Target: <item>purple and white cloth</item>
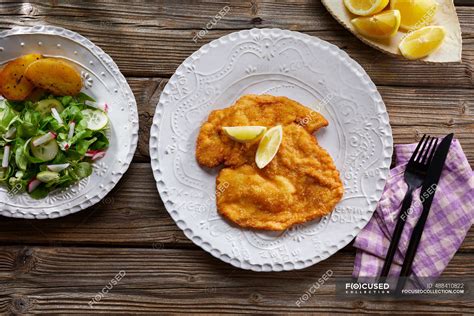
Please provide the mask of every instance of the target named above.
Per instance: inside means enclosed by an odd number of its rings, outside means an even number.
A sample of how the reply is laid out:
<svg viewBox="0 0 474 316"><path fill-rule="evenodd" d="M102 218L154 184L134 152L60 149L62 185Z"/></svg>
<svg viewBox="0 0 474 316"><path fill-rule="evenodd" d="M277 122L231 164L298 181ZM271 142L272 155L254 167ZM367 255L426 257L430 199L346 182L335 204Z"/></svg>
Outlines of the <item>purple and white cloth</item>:
<svg viewBox="0 0 474 316"><path fill-rule="evenodd" d="M446 161L437 189L412 268L412 274L416 279L423 278L435 279L439 277L461 245L474 220L474 174L458 140L453 140ZM402 203L407 187L404 178L404 172L407 164L417 144L395 145L396 165L391 170L381 198L371 220L355 239L354 245L357 249L353 274L354 278L362 279L376 277L380 275ZM422 206L419 195L420 187L414 192L411 212L407 219L389 275L398 277L410 239L412 231L422 211Z"/></svg>

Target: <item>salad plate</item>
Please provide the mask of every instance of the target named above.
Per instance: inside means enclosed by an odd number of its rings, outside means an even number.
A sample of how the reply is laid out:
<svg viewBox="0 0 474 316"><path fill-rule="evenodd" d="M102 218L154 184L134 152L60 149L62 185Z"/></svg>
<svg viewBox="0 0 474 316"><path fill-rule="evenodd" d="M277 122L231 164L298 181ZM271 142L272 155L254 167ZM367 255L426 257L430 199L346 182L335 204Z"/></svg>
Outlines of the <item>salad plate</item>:
<svg viewBox="0 0 474 316"><path fill-rule="evenodd" d="M277 29L252 29L229 34L205 45L185 60L177 69L162 92L156 111L150 135L150 156L157 187L166 208L178 226L189 239L216 257L237 267L257 271L279 271L305 268L327 258L348 244L368 222L382 193L391 161L393 140L387 112L383 101L374 84L361 66L344 52L335 46L318 38L295 32ZM332 213L316 220L296 225L284 231L270 232L241 228L224 219L218 212L216 206L216 176L219 171L201 167L196 160L196 141L201 126L213 110L227 108L245 94L268 94L276 96L285 96L321 113L330 123L317 134L318 143L329 152L340 172L344 188L344 196Z"/></svg>
<svg viewBox="0 0 474 316"><path fill-rule="evenodd" d="M53 190L39 199L35 199L27 193L18 192L5 186L0 187L0 215L11 217L37 219L56 218L80 211L97 203L109 193L127 170L132 159L137 145L138 137L138 116L136 102L133 94L126 80L113 60L102 50L84 37L76 33L59 27L47 26L37 26L28 28L15 28L0 33L0 67L21 56L32 54L40 54L47 58L61 59L74 66L79 71L82 83L82 93L91 97L106 110L108 118L101 117L103 126L94 126L98 129L108 124L103 137L108 144L105 152L101 152L100 159L93 159L91 176L83 177L76 183ZM91 114L93 111L82 108L82 114ZM55 172L46 173L42 176L47 178ZM59 171L54 169L62 165L52 165L52 171ZM84 103L81 97L74 102ZM83 170L77 169L81 173L86 174ZM68 102L60 99L63 103Z"/></svg>

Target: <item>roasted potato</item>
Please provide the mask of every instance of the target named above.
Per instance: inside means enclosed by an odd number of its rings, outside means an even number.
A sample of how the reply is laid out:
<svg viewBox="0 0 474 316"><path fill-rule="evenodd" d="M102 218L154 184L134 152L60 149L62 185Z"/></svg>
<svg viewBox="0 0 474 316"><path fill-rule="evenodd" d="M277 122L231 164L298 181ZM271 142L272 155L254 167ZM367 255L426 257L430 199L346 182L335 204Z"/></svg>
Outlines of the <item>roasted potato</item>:
<svg viewBox="0 0 474 316"><path fill-rule="evenodd" d="M30 64L42 58L41 54L29 54L20 57L6 64L0 74L0 91L6 99L17 101L22 101L30 94L34 87L34 85L28 80L24 76L25 71Z"/></svg>
<svg viewBox="0 0 474 316"><path fill-rule="evenodd" d="M35 87L31 93L27 96L26 100L33 101L31 102L36 102L46 97L47 93L44 89Z"/></svg>
<svg viewBox="0 0 474 316"><path fill-rule="evenodd" d="M80 74L73 65L61 59L53 58L44 58L31 63L26 70L25 77L38 87L48 91L57 96L75 95L79 93L82 87L82 79Z"/></svg>

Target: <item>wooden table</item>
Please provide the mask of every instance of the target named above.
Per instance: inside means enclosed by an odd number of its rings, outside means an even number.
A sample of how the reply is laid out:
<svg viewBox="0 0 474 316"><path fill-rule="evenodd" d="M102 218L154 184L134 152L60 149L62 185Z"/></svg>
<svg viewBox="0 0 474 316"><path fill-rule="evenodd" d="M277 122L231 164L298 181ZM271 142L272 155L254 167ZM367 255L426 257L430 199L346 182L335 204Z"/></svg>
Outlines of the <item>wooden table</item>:
<svg viewBox="0 0 474 316"><path fill-rule="evenodd" d="M170 218L161 201L151 172L148 145L150 124L162 89L179 64L202 45L225 34L241 29L273 27L295 30L319 37L340 47L363 66L377 85L388 108L395 143L415 142L424 133L439 135L454 132L459 139L472 165L474 158L474 2L469 0L455 1L462 28L464 45L463 63L447 65L428 65L391 58L363 44L331 18L318 0L296 0L291 2L264 0L244 0L229 4L230 12L202 39L195 44L192 39L227 3L214 1L125 2L52 0L32 2L0 2L0 29L47 24L68 28L87 37L113 57L128 80L136 96L140 118L140 139L136 154L128 172L109 196L92 208L61 219L36 221L0 218L0 313L131 313L183 312L260 313L298 312L305 313L380 313L394 311L401 313L460 313L474 310L474 302L470 301L352 301L336 299L334 277L325 283L312 298L298 308L295 301L330 268L336 277L351 276L355 250L350 245L323 262L301 271L277 273L256 273L237 269L216 259L190 242ZM474 277L474 231L472 230L443 275L453 277ZM123 279L91 309L88 303L121 271L126 271Z"/></svg>

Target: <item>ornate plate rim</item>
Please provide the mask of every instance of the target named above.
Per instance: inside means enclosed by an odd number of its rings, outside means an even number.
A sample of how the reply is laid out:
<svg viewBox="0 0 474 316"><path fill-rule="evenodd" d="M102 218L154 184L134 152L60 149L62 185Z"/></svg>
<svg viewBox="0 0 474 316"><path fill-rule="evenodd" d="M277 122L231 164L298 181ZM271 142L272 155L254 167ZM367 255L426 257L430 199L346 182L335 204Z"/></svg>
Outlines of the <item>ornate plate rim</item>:
<svg viewBox="0 0 474 316"><path fill-rule="evenodd" d="M101 201L117 184L128 169L131 163L138 144L138 132L139 128L137 104L133 93L128 83L117 65L110 56L99 47L83 36L76 32L61 27L44 25L29 27L16 27L0 32L0 38L3 38L14 35L31 34L42 34L63 37L70 39L94 53L114 74L116 78L123 88L128 92L129 98L127 101L133 109L132 113L134 119L130 120L131 126L131 138L130 147L125 160L115 172L111 176L109 185L101 187L93 196L78 204L70 207L63 205L62 208L48 213L45 210L50 208L35 209L36 213L29 213L24 209L20 209L1 201L0 215L8 217L32 219L49 219L63 217L81 211L94 205Z"/></svg>
<svg viewBox="0 0 474 316"><path fill-rule="evenodd" d="M369 201L371 210L365 217L361 218L362 226L355 226L353 230L348 232L345 238L341 240L337 243L337 250L333 252L326 251L319 255L315 256L310 260L305 260L303 266L287 268L281 264L282 268L275 266L279 263L254 264L221 254L219 249L215 248L207 241L203 240L190 229L186 223L185 219L179 217L179 212L176 211L171 200L167 198L163 191L165 187L163 178L160 169L160 164L158 154L158 137L161 127L161 118L163 114L165 104L163 96L167 86L171 84L175 84L178 79L176 71L168 82L164 89L156 108L155 113L150 131L150 141L149 145L151 164L158 191L162 199L164 206L177 225L183 232L188 239L215 257L238 268L262 272L287 271L303 269L315 264L326 259L347 245L365 226L371 217L382 194L385 183L389 173L389 169L393 152L393 136L385 104L380 96L381 102L375 102L379 107L382 103L388 130L384 143L387 144L383 150L381 170L383 185L376 187L376 193L377 199ZM178 66L177 71L182 66L198 59L211 48L216 48L220 45L224 45L229 41L233 41L240 38L242 34L255 34L263 32L276 33L290 36L307 41L321 41L327 46L329 51L343 58L348 65L360 73L363 79L367 80L368 84L374 86L378 95L379 93L375 85L363 68L344 51L333 44L315 37L303 33L275 28L264 28L260 29L254 28L230 33L212 41L204 45L188 57ZM266 270L262 269L264 265L270 265L272 269Z"/></svg>

